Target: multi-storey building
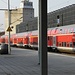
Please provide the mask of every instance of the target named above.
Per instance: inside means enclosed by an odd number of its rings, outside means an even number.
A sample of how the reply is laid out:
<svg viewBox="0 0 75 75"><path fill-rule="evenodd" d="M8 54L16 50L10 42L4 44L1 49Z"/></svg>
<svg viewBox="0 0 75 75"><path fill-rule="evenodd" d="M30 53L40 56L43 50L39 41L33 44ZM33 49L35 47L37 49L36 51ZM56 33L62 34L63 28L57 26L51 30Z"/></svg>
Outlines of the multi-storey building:
<svg viewBox="0 0 75 75"><path fill-rule="evenodd" d="M11 24L10 22L10 27L13 26L13 28L11 34L13 33L14 35L16 32L16 25L17 25L23 22L28 22L28 21L33 19L34 17L34 12L33 3L28 0L22 0L20 4L20 8L10 10L10 20ZM8 22L8 11L6 9L5 14L5 25L6 23L5 28L5 34L8 34L7 29L9 25L8 24L9 20Z"/></svg>
<svg viewBox="0 0 75 75"><path fill-rule="evenodd" d="M47 26L48 25L48 28L57 27L58 26L72 25L72 24L75 24L75 4L71 5L65 7L57 10L56 10L47 14L47 20L48 20ZM38 19L37 18L32 19L31 21L29 21L28 23L25 22L25 23L23 23L19 25L16 27L17 28L16 31L18 34L19 32L31 31L32 30L38 29ZM26 26L26 25L28 25ZM59 24L58 24L59 23ZM28 27L27 27L28 26ZM27 29L26 29L27 28Z"/></svg>
<svg viewBox="0 0 75 75"><path fill-rule="evenodd" d="M12 32L13 34L16 33L24 32L29 31L37 30L38 28L38 17L34 17L34 12L33 3L28 0L22 0L20 4L20 8L11 10L10 12L11 22L11 26L13 26L14 27ZM74 4L67 6L63 8L56 10L47 14L47 21L48 19L47 23L48 21L47 25L49 29L50 28L60 26L68 25L75 24L75 4ZM8 13L6 10L5 13L6 27L5 26L6 30L8 26ZM4 32L7 33L7 32L8 31Z"/></svg>
<svg viewBox="0 0 75 75"><path fill-rule="evenodd" d="M48 13L48 27L57 27L57 21L59 17L59 26L69 25L74 24L75 24L75 4L73 4L68 6L67 6L63 8L56 10L52 12Z"/></svg>

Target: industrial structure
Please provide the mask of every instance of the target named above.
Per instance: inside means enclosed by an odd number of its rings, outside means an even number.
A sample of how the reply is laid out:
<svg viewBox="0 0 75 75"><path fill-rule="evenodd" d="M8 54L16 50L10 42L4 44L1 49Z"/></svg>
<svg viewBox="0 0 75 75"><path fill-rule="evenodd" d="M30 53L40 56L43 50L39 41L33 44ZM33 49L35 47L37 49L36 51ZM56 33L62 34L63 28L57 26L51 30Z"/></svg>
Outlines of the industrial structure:
<svg viewBox="0 0 75 75"><path fill-rule="evenodd" d="M31 2L28 1L30 0L22 0L20 4L20 8L15 9L11 9L10 11L10 15L11 21L10 19L11 22L10 27L14 26L13 27L12 31L13 30L11 33L12 35L12 33L15 34L16 32L16 28L17 30L16 26L19 24L23 22L28 23L28 21L32 20L34 17L34 12L33 3ZM5 14L5 25L6 23L5 28L5 34L8 34L7 30L8 28L8 11L6 9ZM24 25L25 25L25 24L24 23Z"/></svg>
<svg viewBox="0 0 75 75"><path fill-rule="evenodd" d="M13 25L13 28L11 34L19 33L29 31L37 30L38 28L38 17L34 17L34 12L33 3L28 0L22 0L20 4L20 8L10 10L11 24L10 26L12 27ZM49 12L47 15L48 24L47 22L48 29L49 28L60 26L64 26L68 25L75 24L75 4L73 4L68 6L67 6L63 8L56 10L52 12ZM6 23L5 28L5 34L8 34L8 32L6 31L8 27L8 12L6 9L5 14L5 25ZM59 20L59 25L58 23Z"/></svg>

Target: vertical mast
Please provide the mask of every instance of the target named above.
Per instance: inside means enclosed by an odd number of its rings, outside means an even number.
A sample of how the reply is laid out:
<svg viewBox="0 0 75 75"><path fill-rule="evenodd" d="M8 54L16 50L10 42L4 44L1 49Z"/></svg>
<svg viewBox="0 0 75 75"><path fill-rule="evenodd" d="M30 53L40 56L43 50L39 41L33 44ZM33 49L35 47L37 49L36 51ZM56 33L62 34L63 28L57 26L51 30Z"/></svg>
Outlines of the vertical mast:
<svg viewBox="0 0 75 75"><path fill-rule="evenodd" d="M8 25L10 29L10 1L8 0ZM11 54L10 42L10 32L9 30L8 41L8 54Z"/></svg>

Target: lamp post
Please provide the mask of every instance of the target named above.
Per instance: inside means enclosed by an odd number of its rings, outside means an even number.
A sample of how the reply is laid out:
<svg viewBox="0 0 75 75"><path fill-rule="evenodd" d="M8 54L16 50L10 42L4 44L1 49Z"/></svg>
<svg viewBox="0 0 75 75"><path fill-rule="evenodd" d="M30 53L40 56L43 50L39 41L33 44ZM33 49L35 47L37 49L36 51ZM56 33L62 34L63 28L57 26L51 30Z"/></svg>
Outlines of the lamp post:
<svg viewBox="0 0 75 75"><path fill-rule="evenodd" d="M8 23L10 29L10 2L10 1L8 0ZM8 39L8 54L11 54L10 42L10 30L9 30L8 34L9 32Z"/></svg>

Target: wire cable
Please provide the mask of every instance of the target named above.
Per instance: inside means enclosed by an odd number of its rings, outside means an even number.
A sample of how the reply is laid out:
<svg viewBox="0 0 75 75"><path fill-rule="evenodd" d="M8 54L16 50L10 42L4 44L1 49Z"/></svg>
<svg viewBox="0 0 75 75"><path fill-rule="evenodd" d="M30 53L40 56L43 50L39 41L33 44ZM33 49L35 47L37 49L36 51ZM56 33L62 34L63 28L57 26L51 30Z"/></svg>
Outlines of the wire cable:
<svg viewBox="0 0 75 75"><path fill-rule="evenodd" d="M3 0L1 0L3 3L7 4L7 2Z"/></svg>
<svg viewBox="0 0 75 75"><path fill-rule="evenodd" d="M13 15L16 20L15 22L12 22L15 23L16 21L19 21L17 17L14 15L16 14ZM6 2L2 0L0 1L4 2L7 6L7 2ZM12 6L10 5L10 7L14 7ZM11 23L11 24L12 24L12 23Z"/></svg>

